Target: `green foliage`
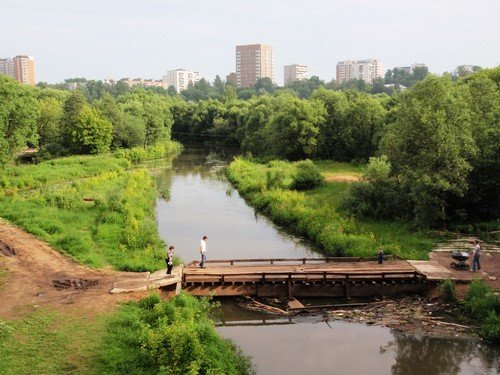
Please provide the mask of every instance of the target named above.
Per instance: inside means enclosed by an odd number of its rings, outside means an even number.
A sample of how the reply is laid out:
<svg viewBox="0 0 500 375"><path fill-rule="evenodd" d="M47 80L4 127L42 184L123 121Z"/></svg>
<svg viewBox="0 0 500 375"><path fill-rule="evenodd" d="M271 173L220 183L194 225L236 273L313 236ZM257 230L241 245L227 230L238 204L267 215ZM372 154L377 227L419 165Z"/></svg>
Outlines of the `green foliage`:
<svg viewBox="0 0 500 375"><path fill-rule="evenodd" d="M78 374L100 374L95 364L99 342L104 330L104 319L98 316L91 319L75 317L68 313L62 314L47 311L42 309L6 322L0 322L0 373L6 375L29 374L61 374L65 373Z"/></svg>
<svg viewBox="0 0 500 375"><path fill-rule="evenodd" d="M356 220L351 216L341 214L337 209L340 200L347 192L348 187L346 183L329 183L306 192L300 192L288 189L292 184L293 177L297 172L299 162L295 163L273 161L266 165L237 158L229 166L226 173L229 179L243 196L258 210L264 213L277 223L289 227L297 233L306 236L317 244L326 255L339 256L375 256L377 247L382 245L388 254L396 254L404 258L425 259L434 242L418 233L414 234L410 233L408 227L401 223L378 223ZM280 175L279 183L269 184L269 175ZM331 171L323 161L322 168ZM347 168L344 163L342 173ZM358 173L356 167L351 167Z"/></svg>
<svg viewBox="0 0 500 375"><path fill-rule="evenodd" d="M29 144L36 145L38 136L36 132L37 126L37 119L39 115L39 110L34 93L34 91L31 87L21 84L6 76L0 75L0 167L13 158L14 154Z"/></svg>
<svg viewBox="0 0 500 375"><path fill-rule="evenodd" d="M97 111L87 106L83 106L79 120L71 130L72 140L73 152L85 154L101 154L109 151L112 139L113 128L111 123L109 121L102 119Z"/></svg>
<svg viewBox="0 0 500 375"><path fill-rule="evenodd" d="M116 157L126 159L134 163L149 160L162 159L169 155L174 155L180 153L182 147L180 143L171 141L166 142L162 142L152 146L145 147L136 147L128 149L118 149L114 154Z"/></svg>
<svg viewBox="0 0 500 375"><path fill-rule="evenodd" d="M297 170L293 177L293 180L291 185L291 189L298 190L307 190L316 188L320 186L324 183L324 178L318 169L311 160L305 160L297 163L296 166Z"/></svg>
<svg viewBox="0 0 500 375"><path fill-rule="evenodd" d="M457 301L455 290L455 286L451 278L449 278L440 283L439 289L441 293L441 297L445 302L449 302L452 303Z"/></svg>
<svg viewBox="0 0 500 375"><path fill-rule="evenodd" d="M249 358L244 356L229 340L223 339L216 333L213 322L208 318L212 308L207 299L199 299L182 293L171 300L163 302L158 294L153 294L137 303L124 304L119 312L110 320L108 331L104 338L101 351L100 362L103 373L112 374L132 373L137 374L249 374L253 372Z"/></svg>
<svg viewBox="0 0 500 375"><path fill-rule="evenodd" d="M493 289L486 284L484 280L477 278L472 281L470 285L466 296L462 304L462 312L465 318L473 325L478 326L478 332L487 340L496 344L500 343L500 298L494 293Z"/></svg>
<svg viewBox="0 0 500 375"><path fill-rule="evenodd" d="M93 267L113 266L117 269L133 271L153 271L163 267L164 245L157 232L154 214L157 193L154 180L145 169L125 170L130 165L127 160L101 156L95 157L86 156L52 160L36 165L10 167L8 177L2 177L3 188L0 192L0 211L3 217L31 233L40 237L56 248ZM23 194L19 194L19 188L31 188Z"/></svg>

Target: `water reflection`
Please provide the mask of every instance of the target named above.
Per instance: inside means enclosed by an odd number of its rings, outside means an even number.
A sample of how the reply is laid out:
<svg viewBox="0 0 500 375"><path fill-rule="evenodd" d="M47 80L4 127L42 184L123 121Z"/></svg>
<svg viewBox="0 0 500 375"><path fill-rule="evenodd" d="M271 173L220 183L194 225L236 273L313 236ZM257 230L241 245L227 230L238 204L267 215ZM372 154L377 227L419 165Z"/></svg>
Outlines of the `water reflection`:
<svg viewBox="0 0 500 375"><path fill-rule="evenodd" d="M490 347L478 341L436 338L395 332L383 327L337 321L328 321L322 316L297 317L286 319L269 316L265 314L241 309L231 302L223 302L222 307L223 320L219 323L217 328L220 334L235 341L247 355L251 355L259 374L383 374L406 375L441 375L462 374L469 375L498 374L500 355L498 348Z"/></svg>
<svg viewBox="0 0 500 375"><path fill-rule="evenodd" d="M381 351L391 349L395 354L396 363L392 367L392 374L396 375L419 374L437 375L472 374L497 374L500 367L500 349L486 345L478 341L436 338L422 335L396 332L394 336L394 340L389 342Z"/></svg>
<svg viewBox="0 0 500 375"><path fill-rule="evenodd" d="M253 208L249 207L223 176L221 165L232 156L228 153L211 153L208 148L190 147L173 160L173 169L164 168L158 175L159 190L170 190L170 200L159 199L157 205L157 217L160 234L167 243L175 245L177 254L186 262L197 259L199 242L202 235L208 235L208 258L220 258L304 257L313 255L312 248L307 244L274 225L266 218L256 213Z"/></svg>

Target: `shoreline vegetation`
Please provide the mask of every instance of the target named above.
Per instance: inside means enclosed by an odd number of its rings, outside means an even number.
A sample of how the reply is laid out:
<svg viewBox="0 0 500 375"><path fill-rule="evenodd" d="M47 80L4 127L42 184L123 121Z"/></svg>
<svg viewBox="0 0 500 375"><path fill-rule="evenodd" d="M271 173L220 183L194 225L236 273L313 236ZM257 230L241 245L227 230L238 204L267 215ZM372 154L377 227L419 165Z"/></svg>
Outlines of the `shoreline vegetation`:
<svg viewBox="0 0 500 375"><path fill-rule="evenodd" d="M50 160L33 165L6 166L0 179L0 210L4 219L41 238L63 253L90 267L99 268L109 265L120 271L154 271L164 266L164 243L160 238L156 227L154 212L157 194L156 184L152 175L145 169L132 164L146 160L161 159L180 153L182 147L179 143L170 141L145 148L135 148L117 151L112 154L93 156L74 156Z"/></svg>
<svg viewBox="0 0 500 375"><path fill-rule="evenodd" d="M342 210L342 202L348 194L350 182L342 181L335 181L335 176L360 177L363 173L363 167L345 163L322 161L312 165L329 181L307 190L292 190L297 174L297 167L301 162L272 161L267 163L261 163L237 157L228 167L226 173L229 179L239 192L254 208L268 216L278 224L287 226L296 233L313 241L326 256L375 256L380 245L386 254L392 254L407 259L428 259L428 254L438 240L421 231L411 232L409 224L402 222L388 222L357 219Z"/></svg>

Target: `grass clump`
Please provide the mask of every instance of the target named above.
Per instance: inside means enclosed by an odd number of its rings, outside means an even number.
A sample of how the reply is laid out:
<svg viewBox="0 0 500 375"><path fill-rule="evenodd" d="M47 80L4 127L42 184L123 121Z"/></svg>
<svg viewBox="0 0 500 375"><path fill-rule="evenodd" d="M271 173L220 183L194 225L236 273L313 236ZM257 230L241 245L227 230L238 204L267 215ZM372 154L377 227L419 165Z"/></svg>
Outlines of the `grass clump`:
<svg viewBox="0 0 500 375"><path fill-rule="evenodd" d="M420 232L412 232L407 224L399 222L375 221L367 219L357 219L341 210L340 203L349 191L350 183L333 178L332 182L322 183L324 175L335 177L335 169L339 170L338 175L343 177L347 175L360 176L362 167L344 163L333 163L329 164L325 161L319 162L319 170L323 176L317 179L316 168L313 162L309 161L291 163L282 161L277 161L261 164L237 157L229 166L226 173L229 179L238 190L255 208L269 216L277 223L288 227L314 241L326 255L337 256L375 256L378 247L382 246L387 254L394 254L407 259L426 259L436 240ZM307 183L301 186L317 186L309 190L299 191L293 189L302 170L308 171L304 175L314 175L314 184Z"/></svg>
<svg viewBox="0 0 500 375"><path fill-rule="evenodd" d="M320 172L319 168L315 166L311 160L304 160L296 163L297 170L293 177L292 183L290 187L295 190L308 190L316 188L321 186L324 182L324 177Z"/></svg>
<svg viewBox="0 0 500 375"><path fill-rule="evenodd" d="M469 323L477 327L478 333L486 340L492 343L500 344L500 298L494 292L492 288L488 286L484 280L477 278L471 282L466 296L461 306L464 319Z"/></svg>
<svg viewBox="0 0 500 375"><path fill-rule="evenodd" d="M102 373L111 374L210 374L249 374L253 372L249 358L243 355L231 341L222 338L216 333L213 322L209 317L212 306L206 298L200 300L183 293L168 301L164 301L155 293L140 301L126 304L110 320L100 351L100 364Z"/></svg>
<svg viewBox="0 0 500 375"><path fill-rule="evenodd" d="M453 303L457 301L455 289L455 286L451 278L449 278L440 283L439 289L441 294L441 298L446 302Z"/></svg>

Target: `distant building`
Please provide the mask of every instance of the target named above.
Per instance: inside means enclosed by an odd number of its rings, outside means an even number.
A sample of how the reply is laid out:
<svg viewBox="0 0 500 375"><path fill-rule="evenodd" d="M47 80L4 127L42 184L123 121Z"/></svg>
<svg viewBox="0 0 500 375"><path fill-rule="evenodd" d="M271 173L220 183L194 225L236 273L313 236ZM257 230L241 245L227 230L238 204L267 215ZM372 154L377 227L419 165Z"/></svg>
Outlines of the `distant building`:
<svg viewBox="0 0 500 375"><path fill-rule="evenodd" d="M125 83L130 87L137 87L135 86L144 87L161 87L165 89L167 89L169 85L168 85L166 81L162 80L145 79L141 78L133 78L135 79L127 78L123 78L119 81ZM112 80L108 80L108 82L112 83Z"/></svg>
<svg viewBox="0 0 500 375"><path fill-rule="evenodd" d="M427 67L426 66L425 64L415 63L410 66L402 67L396 67L393 69L397 69L405 72L411 75L412 74L413 74L415 68L423 67Z"/></svg>
<svg viewBox="0 0 500 375"><path fill-rule="evenodd" d="M268 77L274 82L273 48L273 47L261 44L254 44L252 45L244 45L236 46L236 79L237 87L253 87L260 78Z"/></svg>
<svg viewBox="0 0 500 375"><path fill-rule="evenodd" d="M226 75L226 82L230 82L234 84L236 87L237 83L237 78L236 73L232 72L230 74Z"/></svg>
<svg viewBox="0 0 500 375"><path fill-rule="evenodd" d="M0 74L3 75L14 77L14 66L12 58L3 58L1 59L0 60Z"/></svg>
<svg viewBox="0 0 500 375"><path fill-rule="evenodd" d="M22 83L31 85L35 85L35 74L34 61L33 57L25 55L20 55L13 58L8 58L0 59L0 74L9 76L14 77L17 81Z"/></svg>
<svg viewBox="0 0 500 375"><path fill-rule="evenodd" d="M309 78L308 75L308 66L304 65L296 64L291 64L293 65L288 65L284 66L284 85L286 86L292 82L299 80L306 80Z"/></svg>
<svg viewBox="0 0 500 375"><path fill-rule="evenodd" d="M168 73L162 79L167 83L167 87L173 86L178 93L179 93L187 89L190 83L194 84L200 80L199 72L195 72L184 69L177 69L166 72Z"/></svg>
<svg viewBox="0 0 500 375"><path fill-rule="evenodd" d="M338 62L336 68L336 83L342 83L354 79L362 80L370 84L376 78L382 77L382 65L380 61L375 59L368 59L366 60L349 60Z"/></svg>

